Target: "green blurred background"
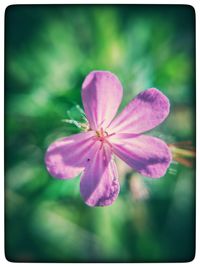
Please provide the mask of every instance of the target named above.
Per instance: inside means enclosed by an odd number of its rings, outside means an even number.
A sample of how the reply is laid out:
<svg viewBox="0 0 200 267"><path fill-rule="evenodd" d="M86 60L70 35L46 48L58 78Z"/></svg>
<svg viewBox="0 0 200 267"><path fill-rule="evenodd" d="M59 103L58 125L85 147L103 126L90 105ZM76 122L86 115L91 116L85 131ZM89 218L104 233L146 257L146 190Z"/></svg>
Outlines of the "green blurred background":
<svg viewBox="0 0 200 267"><path fill-rule="evenodd" d="M44 154L49 144L59 137L67 136L80 131L76 127L61 121L70 117L77 119L81 116L75 105L82 107L80 90L84 77L92 70L109 70L118 76L124 86L124 96L120 110L139 92L150 87L156 87L169 97L171 104L171 114L165 122L150 133L162 138L168 143L184 141L195 142L195 14L192 7L180 5L54 5L15 5L7 8L5 15L6 28L5 77L5 135L6 139L5 184L5 251L7 260L21 262L148 262L189 261L194 257L195 249L195 164L178 163L175 157L165 177L155 180L140 176L120 161L117 162L119 170L121 189L118 199L112 206L103 208L91 208L85 205L80 196L79 188L80 178L64 181L54 179L47 173L44 163Z"/></svg>

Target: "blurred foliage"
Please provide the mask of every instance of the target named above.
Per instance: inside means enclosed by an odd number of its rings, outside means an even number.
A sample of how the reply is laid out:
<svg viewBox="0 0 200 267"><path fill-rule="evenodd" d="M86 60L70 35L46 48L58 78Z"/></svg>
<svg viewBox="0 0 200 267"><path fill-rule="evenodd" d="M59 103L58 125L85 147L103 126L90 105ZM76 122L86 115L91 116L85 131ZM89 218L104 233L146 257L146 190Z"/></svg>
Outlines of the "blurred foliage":
<svg viewBox="0 0 200 267"><path fill-rule="evenodd" d="M6 59L5 72L6 76L5 97L6 175L5 179L6 215L6 240L5 252L9 261L45 262L129 262L190 261L195 255L195 168L182 165L174 160L165 177L155 180L140 176L120 161L117 161L121 186L120 196L112 206L104 208L91 208L85 205L80 196L79 189L80 177L66 181L53 179L46 171L44 163L44 154L49 144L57 138L76 133L79 129L62 121L69 118L69 113L77 118L76 104L82 107L80 90L84 77L92 70L108 70L116 74L122 82L124 89L124 96L120 110L139 92L150 87L156 87L161 90L169 97L171 104L171 114L165 122L150 133L161 137L169 143L185 141L195 142L195 17L193 7L181 5L105 5L16 5L7 7L5 16L6 22Z"/></svg>

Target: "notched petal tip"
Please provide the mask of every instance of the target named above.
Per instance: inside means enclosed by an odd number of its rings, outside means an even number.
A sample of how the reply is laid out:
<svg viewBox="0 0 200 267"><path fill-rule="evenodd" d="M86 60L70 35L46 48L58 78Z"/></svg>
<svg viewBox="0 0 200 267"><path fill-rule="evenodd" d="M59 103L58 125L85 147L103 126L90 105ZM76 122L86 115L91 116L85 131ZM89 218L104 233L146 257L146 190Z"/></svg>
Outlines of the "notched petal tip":
<svg viewBox="0 0 200 267"><path fill-rule="evenodd" d="M170 102L166 95L163 94L159 89L155 88L150 88L142 92L138 95L139 100L140 99L144 102L154 103L155 107L155 111L159 110L164 112L164 117L162 113L162 116L163 120L165 120L167 117L169 113L170 109Z"/></svg>
<svg viewBox="0 0 200 267"><path fill-rule="evenodd" d="M89 73L88 74L84 80L82 86L83 91L92 81L93 83L95 78L97 79L99 78L112 79L115 81L113 82L119 81L118 77L116 75L109 71L98 70L94 70Z"/></svg>
<svg viewBox="0 0 200 267"><path fill-rule="evenodd" d="M113 202L117 199L120 189L119 182L117 178L114 178L111 185L107 188L106 189L103 195L99 197L99 198L95 196L86 200L85 201L86 204L91 207L100 207L109 206L113 204Z"/></svg>
<svg viewBox="0 0 200 267"><path fill-rule="evenodd" d="M157 179L161 178L165 176L170 165L172 161L172 155L170 150L166 143L163 142L163 149L165 145L165 154L166 155L162 156L156 160L155 167L153 167L154 162L153 161L151 165L151 160L149 166L145 169L140 172L143 176L147 176L148 178ZM159 165L160 165L160 167L156 166Z"/></svg>
<svg viewBox="0 0 200 267"><path fill-rule="evenodd" d="M49 173L53 178L60 179L71 179L75 177L79 174L80 174L83 168L77 166L73 166L73 163L66 163L67 161L65 163L65 157L61 151L57 149L51 149L51 145L50 147L45 154L45 162L46 168Z"/></svg>

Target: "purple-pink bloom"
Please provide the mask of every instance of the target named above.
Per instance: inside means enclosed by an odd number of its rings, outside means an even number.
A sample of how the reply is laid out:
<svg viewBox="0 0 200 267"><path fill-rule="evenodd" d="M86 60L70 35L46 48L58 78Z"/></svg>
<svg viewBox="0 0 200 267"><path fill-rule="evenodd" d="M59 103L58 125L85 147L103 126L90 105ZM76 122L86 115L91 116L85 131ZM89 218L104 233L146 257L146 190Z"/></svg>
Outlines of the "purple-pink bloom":
<svg viewBox="0 0 200 267"><path fill-rule="evenodd" d="M135 170L141 174L153 178L158 178L165 175L166 171L170 164L172 158L168 145L159 138L141 134L150 130L157 126L165 120L169 113L170 102L165 95L155 88L151 88L140 93L133 99L115 119L113 119L116 114L122 98L123 90L122 86L118 78L110 72L106 71L92 71L85 79L82 86L82 99L85 112L89 125L89 130L84 132L60 139L51 144L46 153L45 160L47 169L52 176L62 179L69 179L79 175L82 171L80 186L80 191L85 203L91 206L104 206L111 205L117 198L120 188L117 170L113 155L118 156Z"/></svg>

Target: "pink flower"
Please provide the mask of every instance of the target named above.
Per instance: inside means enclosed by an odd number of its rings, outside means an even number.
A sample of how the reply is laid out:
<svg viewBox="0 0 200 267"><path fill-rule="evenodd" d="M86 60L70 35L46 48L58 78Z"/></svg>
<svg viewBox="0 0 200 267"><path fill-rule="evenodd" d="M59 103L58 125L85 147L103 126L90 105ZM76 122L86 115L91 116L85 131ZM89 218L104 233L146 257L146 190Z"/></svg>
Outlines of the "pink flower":
<svg viewBox="0 0 200 267"><path fill-rule="evenodd" d="M117 170L113 157L113 154L119 157L134 169L141 174L153 178L158 178L165 175L166 171L170 164L172 157L169 149L165 142L158 138L141 134L152 129L164 121L168 115L170 105L167 97L155 88L151 88L142 92L133 99L115 119L113 119L116 114L122 98L123 90L122 86L118 78L112 73L105 71L92 71L85 79L82 86L82 97L84 109L90 126L89 131L59 139L49 146L45 158L47 169L52 176L62 179L69 179L74 177L82 172L80 186L80 191L85 203L91 206L104 206L111 205L116 199L120 189Z"/></svg>

